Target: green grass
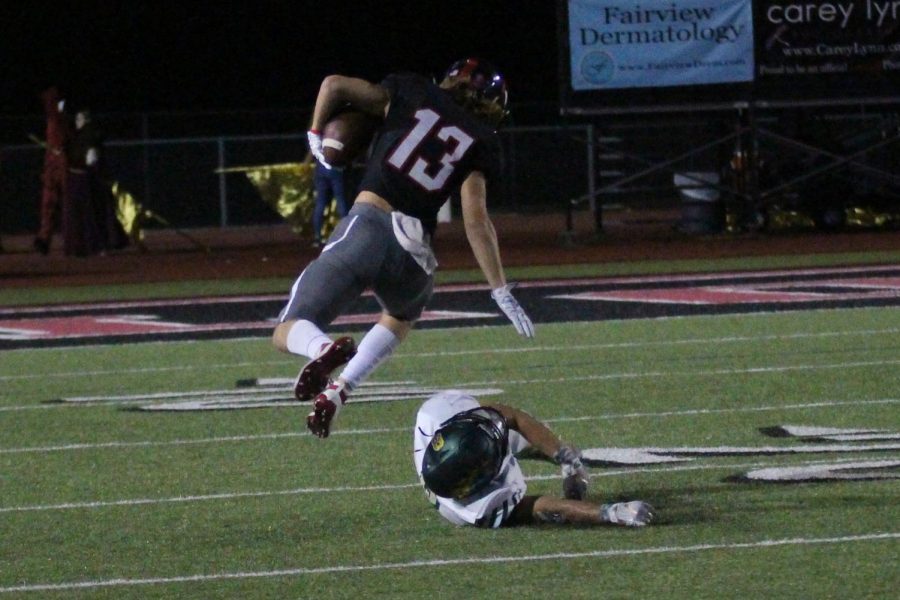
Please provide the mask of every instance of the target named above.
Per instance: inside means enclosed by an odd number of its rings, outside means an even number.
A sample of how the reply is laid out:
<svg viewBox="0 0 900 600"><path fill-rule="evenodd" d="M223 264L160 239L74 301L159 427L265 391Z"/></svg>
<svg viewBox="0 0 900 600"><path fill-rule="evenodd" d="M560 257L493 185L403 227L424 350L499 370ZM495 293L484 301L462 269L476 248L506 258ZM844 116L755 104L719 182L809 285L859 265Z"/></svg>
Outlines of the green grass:
<svg viewBox="0 0 900 600"><path fill-rule="evenodd" d="M428 596L478 598L887 598L900 583L900 539L870 536L900 533L900 481L797 484L732 483L725 478L758 467L848 460L897 459L898 451L817 455L698 458L686 465L639 468L594 467L591 496L596 501L641 497L658 507L659 525L645 529L544 527L490 531L453 527L429 507L416 484L411 459L411 429L420 400L351 404L343 411L335 434L324 442L304 433L302 407L210 412L142 413L107 404L72 406L42 403L60 397L233 388L237 378L294 376L298 363L274 352L265 339L210 342L139 344L4 352L0 369L0 598L17 586L120 581L114 584L19 593L25 598L420 598ZM785 424L900 430L900 310L874 308L680 319L544 325L533 343L519 339L510 327L415 332L373 379L379 382L413 380L430 387L496 387L504 391L497 399L526 409L581 448L671 446L798 446L797 440L763 438L757 427ZM530 493L557 494L561 484L551 463L523 460Z"/></svg>

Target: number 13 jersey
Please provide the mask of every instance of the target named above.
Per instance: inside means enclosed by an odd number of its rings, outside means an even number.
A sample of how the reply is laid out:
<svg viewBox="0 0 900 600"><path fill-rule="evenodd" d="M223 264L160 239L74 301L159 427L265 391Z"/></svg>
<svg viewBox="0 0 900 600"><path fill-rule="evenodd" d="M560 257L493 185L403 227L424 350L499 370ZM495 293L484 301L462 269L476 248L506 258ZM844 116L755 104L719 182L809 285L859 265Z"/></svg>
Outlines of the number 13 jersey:
<svg viewBox="0 0 900 600"><path fill-rule="evenodd" d="M422 76L411 74L391 74L381 84L390 95L390 106L384 122L376 137L360 188L375 193L387 200L394 209L421 220L426 230L433 235L439 208L473 171L481 171L489 181L499 176L502 157L499 138L493 129L456 104L446 92Z"/></svg>

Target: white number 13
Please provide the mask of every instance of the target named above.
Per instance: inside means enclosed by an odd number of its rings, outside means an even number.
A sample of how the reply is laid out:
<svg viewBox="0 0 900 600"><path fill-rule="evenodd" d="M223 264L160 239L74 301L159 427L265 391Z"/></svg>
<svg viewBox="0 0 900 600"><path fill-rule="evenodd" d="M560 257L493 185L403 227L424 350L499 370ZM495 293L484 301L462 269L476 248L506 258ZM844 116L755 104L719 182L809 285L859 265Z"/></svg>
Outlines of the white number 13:
<svg viewBox="0 0 900 600"><path fill-rule="evenodd" d="M440 159L441 168L433 177L428 174L429 167L435 166L418 155L407 172L410 177L428 191L435 191L441 189L454 170L454 164L460 160L475 140L456 126L445 126L438 129L436 133L437 138L444 142L455 141L456 145L451 152L445 152ZM435 129L441 117L431 109L419 109L414 116L418 122L388 158L388 163L402 171L404 166L415 151L424 140Z"/></svg>

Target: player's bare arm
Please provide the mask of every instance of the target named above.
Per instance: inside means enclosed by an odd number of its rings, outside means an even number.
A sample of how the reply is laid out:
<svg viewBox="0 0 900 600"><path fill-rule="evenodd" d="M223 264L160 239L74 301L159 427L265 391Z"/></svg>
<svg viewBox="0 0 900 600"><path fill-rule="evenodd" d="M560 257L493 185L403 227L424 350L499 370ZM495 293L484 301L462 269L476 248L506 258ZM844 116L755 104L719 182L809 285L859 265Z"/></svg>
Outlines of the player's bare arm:
<svg viewBox="0 0 900 600"><path fill-rule="evenodd" d="M511 293L512 285L507 285L500 257L496 232L487 211L486 202L486 179L481 171L473 171L464 181L461 187L461 200L464 225L468 241L475 257L491 288L493 298L521 336L534 338L534 327L530 319Z"/></svg>
<svg viewBox="0 0 900 600"><path fill-rule="evenodd" d="M510 525L518 525L539 523L560 524L598 524L604 522L603 514L594 503L579 500L544 496L526 496L516 507L510 518ZM526 412L504 404L493 404L488 405L502 414L510 429L516 430L541 452L551 458L555 457L562 446L560 439L546 426Z"/></svg>
<svg viewBox="0 0 900 600"><path fill-rule="evenodd" d="M461 205L466 235L474 255L490 286L494 289L504 286L506 281L501 261L497 239L496 232L487 210L486 201L486 181L484 176L481 172L475 171L470 174L463 183L461 189Z"/></svg>
<svg viewBox="0 0 900 600"><path fill-rule="evenodd" d="M518 432L533 446L549 458L554 458L562 446L561 440L549 428L526 412L504 404L492 404L487 406L494 409L504 416L509 428Z"/></svg>
<svg viewBox="0 0 900 600"><path fill-rule="evenodd" d="M588 488L588 473L582 462L581 453L576 447L563 443L558 436L545 425L526 412L507 405L496 404L490 406L502 414L509 428L519 432L533 447L561 466L563 481L563 495L568 499L582 500L586 497Z"/></svg>
<svg viewBox="0 0 900 600"><path fill-rule="evenodd" d="M389 106L390 98L388 92L381 86L362 79L338 75L330 75L323 80L317 98L311 123L310 129L320 131L324 126L328 118L334 113L336 109L348 103L363 111L382 118L386 115Z"/></svg>
<svg viewBox="0 0 900 600"><path fill-rule="evenodd" d="M510 525L522 525L538 523L559 524L599 524L609 522L604 516L602 510L598 510L597 504L585 501L560 498L549 496L526 496L516 507L510 519Z"/></svg>

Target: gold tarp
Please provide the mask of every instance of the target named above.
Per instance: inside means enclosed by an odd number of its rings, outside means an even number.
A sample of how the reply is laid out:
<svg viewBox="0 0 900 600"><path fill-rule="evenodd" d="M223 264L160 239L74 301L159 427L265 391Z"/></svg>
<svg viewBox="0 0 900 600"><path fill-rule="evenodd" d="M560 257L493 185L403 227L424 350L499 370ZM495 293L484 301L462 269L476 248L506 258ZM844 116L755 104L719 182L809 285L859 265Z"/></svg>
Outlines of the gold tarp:
<svg viewBox="0 0 900 600"><path fill-rule="evenodd" d="M242 167L232 167L216 171L227 173L242 172L258 191L262 200L286 221L297 234L311 233L314 204L314 164L309 162L300 162ZM337 213L336 203L333 199L326 207L323 222L321 239L326 239L339 220Z"/></svg>
<svg viewBox="0 0 900 600"><path fill-rule="evenodd" d="M311 231L311 222L314 203L313 182L314 165L307 163L284 163L247 167L233 167L222 170L222 172L242 172L258 191L262 200L286 221L296 233L300 234Z"/></svg>
<svg viewBox="0 0 900 600"><path fill-rule="evenodd" d="M854 226L866 228L880 227L884 227L892 224L896 225L900 224L900 212L892 213L881 211L873 210L869 208L855 207L847 207L844 212L847 226Z"/></svg>
<svg viewBox="0 0 900 600"><path fill-rule="evenodd" d="M900 213L882 210L869 206L850 206L843 208L843 220L842 225L848 228L861 228L865 229L878 228L884 228L900 224ZM785 209L778 205L770 205L767 210L768 217L767 228L771 230L788 229L814 229L817 225L813 215L806 211Z"/></svg>
<svg viewBox="0 0 900 600"><path fill-rule="evenodd" d="M132 194L122 188L117 181L112 183L111 189L116 202L116 216L123 228L126 234L136 245L140 246L144 236L142 225L142 220L148 217L149 211L145 210L135 199Z"/></svg>
<svg viewBox="0 0 900 600"><path fill-rule="evenodd" d="M308 163L285 163L281 164L229 168L215 171L229 173L243 173L258 191L262 200L286 221L296 233L303 234L311 231L311 224L314 205L313 174L314 165ZM112 192L116 200L116 215L133 244L143 248L143 224L152 219L165 226L171 226L163 217L144 207L126 190L117 182L112 182ZM332 200L326 207L323 222L322 238L326 239L339 220L336 201ZM202 248L206 246L182 232L178 232Z"/></svg>
<svg viewBox="0 0 900 600"><path fill-rule="evenodd" d="M153 220L168 228L171 228L174 232L183 237L199 248L209 253L211 249L205 244L180 229L172 227L171 223L161 216L148 209L144 208L135 198L116 181L109 184L116 203L116 216L132 243L142 251L146 250L143 243L144 235L143 226L145 222Z"/></svg>

